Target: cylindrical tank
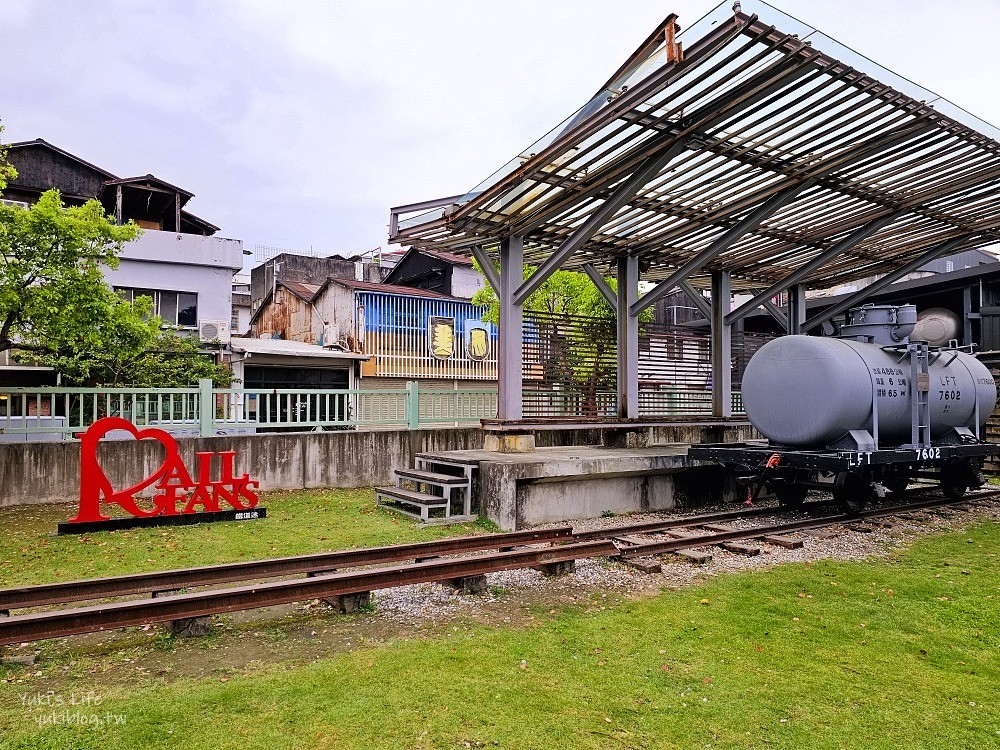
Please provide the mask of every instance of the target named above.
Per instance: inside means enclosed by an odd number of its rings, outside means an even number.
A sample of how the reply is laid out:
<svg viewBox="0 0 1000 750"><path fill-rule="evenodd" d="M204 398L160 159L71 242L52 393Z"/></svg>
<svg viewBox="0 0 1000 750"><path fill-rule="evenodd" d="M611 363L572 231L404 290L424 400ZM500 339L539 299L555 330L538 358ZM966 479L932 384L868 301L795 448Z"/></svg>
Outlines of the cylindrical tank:
<svg viewBox="0 0 1000 750"><path fill-rule="evenodd" d="M915 340L925 341L932 346L946 346L951 340L959 339L961 330L959 316L947 308L936 307L923 310L918 314L915 327L910 335L910 339Z"/></svg>
<svg viewBox="0 0 1000 750"><path fill-rule="evenodd" d="M885 350L878 345L855 340L793 335L775 339L761 348L749 362L742 380L742 397L747 416L756 429L773 442L789 446L822 448L836 442L851 430L873 430L873 401L877 402L879 444L884 447L911 441L910 361L904 350ZM989 370L973 356L954 350L930 352L929 397L932 438L939 438L958 426L976 430L977 399L980 428L993 411L997 400L996 384Z"/></svg>
<svg viewBox="0 0 1000 750"><path fill-rule="evenodd" d="M916 306L909 305L867 305L848 311L847 322L842 326L839 336L843 338L852 337L863 337L876 344L895 345L907 341L918 319Z"/></svg>

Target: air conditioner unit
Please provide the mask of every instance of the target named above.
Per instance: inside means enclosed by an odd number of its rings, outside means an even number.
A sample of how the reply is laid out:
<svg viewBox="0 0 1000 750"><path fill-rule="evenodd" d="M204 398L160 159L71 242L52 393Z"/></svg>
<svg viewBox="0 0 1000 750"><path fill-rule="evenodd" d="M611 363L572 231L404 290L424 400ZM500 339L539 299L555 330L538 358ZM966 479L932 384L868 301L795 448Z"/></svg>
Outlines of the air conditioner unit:
<svg viewBox="0 0 1000 750"><path fill-rule="evenodd" d="M199 322L199 342L210 342L229 343L231 339L230 321L224 320L219 320L211 321L208 320Z"/></svg>

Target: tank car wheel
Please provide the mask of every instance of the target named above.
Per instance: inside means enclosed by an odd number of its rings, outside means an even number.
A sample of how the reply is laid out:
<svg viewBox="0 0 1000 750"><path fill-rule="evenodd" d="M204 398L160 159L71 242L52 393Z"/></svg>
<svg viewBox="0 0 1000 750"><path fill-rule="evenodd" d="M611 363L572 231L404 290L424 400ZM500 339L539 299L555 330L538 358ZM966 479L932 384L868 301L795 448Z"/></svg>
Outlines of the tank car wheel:
<svg viewBox="0 0 1000 750"><path fill-rule="evenodd" d="M941 483L941 489L943 493L948 499L957 500L964 496L968 488L963 483Z"/></svg>
<svg viewBox="0 0 1000 750"><path fill-rule="evenodd" d="M834 483L833 498L845 513L856 514L864 510L867 505L877 497L876 489L868 476L858 472L845 471L837 474Z"/></svg>
<svg viewBox="0 0 1000 750"><path fill-rule="evenodd" d="M969 460L947 461L940 469L940 489L945 496L950 499L960 499L970 487L976 487L981 486L980 475L975 466Z"/></svg>
<svg viewBox="0 0 1000 750"><path fill-rule="evenodd" d="M797 484L781 483L775 485L771 488L779 503L782 508L796 509L802 506L808 493L808 488Z"/></svg>

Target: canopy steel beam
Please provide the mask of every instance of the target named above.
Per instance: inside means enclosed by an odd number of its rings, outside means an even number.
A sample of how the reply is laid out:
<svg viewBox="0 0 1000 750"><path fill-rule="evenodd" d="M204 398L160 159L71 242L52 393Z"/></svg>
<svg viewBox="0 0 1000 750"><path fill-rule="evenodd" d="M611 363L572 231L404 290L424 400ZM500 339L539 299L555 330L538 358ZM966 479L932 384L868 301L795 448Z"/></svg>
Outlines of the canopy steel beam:
<svg viewBox="0 0 1000 750"><path fill-rule="evenodd" d="M618 417L631 419L638 418L638 372L639 350L638 318L629 312L638 295L639 267L639 258L632 256L619 257L617 264L617 371Z"/></svg>
<svg viewBox="0 0 1000 750"><path fill-rule="evenodd" d="M614 214L654 177L679 153L685 149L684 145L675 143L663 152L649 157L628 177L613 192L588 218L581 226L577 229L537 268L533 274L518 287L513 298L517 304L521 304L572 255L586 244Z"/></svg>
<svg viewBox="0 0 1000 750"><path fill-rule="evenodd" d="M682 280L724 251L745 234L751 231L773 213L794 200L804 191L814 184L817 178L813 177L783 190L773 195L730 229L726 231L706 248L683 264L670 276L658 284L635 303L629 311L637 316L641 311L669 293Z"/></svg>
<svg viewBox="0 0 1000 750"><path fill-rule="evenodd" d="M523 354L522 349L523 327L523 307L513 299L515 290L523 276L523 238L519 235L502 240L500 246L499 333L499 347L498 420L519 420L522 416L522 384Z"/></svg>
<svg viewBox="0 0 1000 750"><path fill-rule="evenodd" d="M500 277L497 273L492 261L481 245L476 245L471 248L472 254L480 267L481 272L495 293L499 296L501 285Z"/></svg>
<svg viewBox="0 0 1000 750"><path fill-rule="evenodd" d="M767 300L802 280L834 258L849 250L905 214L906 210L900 210L875 219L853 231L846 237L795 270L757 295L726 316L726 322L731 325L756 309Z"/></svg>
<svg viewBox="0 0 1000 750"><path fill-rule="evenodd" d="M761 305L786 331L788 327L788 318L782 310L769 299L763 301Z"/></svg>
<svg viewBox="0 0 1000 750"><path fill-rule="evenodd" d="M483 205L499 198L536 164L549 164L554 162L568 149L592 136L627 112L639 107L657 92L661 92L690 70L699 66L741 34L752 21L748 20L738 23L730 19L715 27L710 33L687 49L684 60L676 64L662 67L610 103L605 102L587 118L568 128L552 143L537 153L532 159L533 164L524 166L477 196L478 202ZM476 207L465 205L456 212L455 220L459 220Z"/></svg>
<svg viewBox="0 0 1000 750"><path fill-rule="evenodd" d="M398 233L399 218L402 214L413 213L451 205L456 203L465 196L460 195L449 196L390 208L390 215L389 238L395 237Z"/></svg>
<svg viewBox="0 0 1000 750"><path fill-rule="evenodd" d="M970 239L976 235L966 235L950 239L935 246L930 250L869 285L852 294L841 302L836 304L806 321L802 325L802 330L807 331L817 327L828 321L832 318L861 303L873 294L877 293L902 277L914 271L924 264L932 261Z"/></svg>
<svg viewBox="0 0 1000 750"><path fill-rule="evenodd" d="M711 320L712 312L712 308L710 303L702 294L692 287L688 281L682 279L678 281L677 285L694 304L707 320Z"/></svg>
<svg viewBox="0 0 1000 750"><path fill-rule="evenodd" d="M836 155L817 167L811 176L815 184L830 190L867 201L888 210L893 210L898 206L876 201L869 190L855 189L830 176L832 172L841 172L896 146L910 141L934 129L932 124L917 122L889 131L867 141L853 144L849 149ZM780 165L780 160L747 151L732 151L729 147L723 150L706 143L704 149L730 158L743 164L795 179L797 174L791 165ZM701 216L699 222L722 226L747 208L747 202L755 199L752 194L736 202L735 206L729 205L710 215ZM669 244L689 230L682 227L654 234L635 248L640 251L655 250L658 245ZM912 206L910 211L918 211L918 206Z"/></svg>
<svg viewBox="0 0 1000 750"><path fill-rule="evenodd" d="M719 121L730 118L752 107L790 85L813 70L800 61L796 62L786 58L771 68L772 78L762 84L757 79L728 92L724 101L715 101L684 117L682 126L678 127L672 123L665 123L656 118L634 116L632 112L624 114L622 119L662 132L655 140L645 145L646 151L659 147L661 141L684 141L692 137L705 138L704 130L709 129ZM611 174L599 177L598 181L584 189L577 188L565 191L564 195L529 216L527 221L516 221L511 225L514 231L526 235L560 214L566 213L585 200L608 189L604 183L615 180L613 169ZM551 184L561 186L565 180L559 179ZM793 65L798 66L790 71L785 69ZM531 175L531 179L539 179L539 175ZM628 172L628 166L619 168Z"/></svg>
<svg viewBox="0 0 1000 750"><path fill-rule="evenodd" d="M607 283L605 279L592 264L588 263L583 266L583 269L598 290L606 300L613 310L616 310L618 305L618 297L616 291Z"/></svg>

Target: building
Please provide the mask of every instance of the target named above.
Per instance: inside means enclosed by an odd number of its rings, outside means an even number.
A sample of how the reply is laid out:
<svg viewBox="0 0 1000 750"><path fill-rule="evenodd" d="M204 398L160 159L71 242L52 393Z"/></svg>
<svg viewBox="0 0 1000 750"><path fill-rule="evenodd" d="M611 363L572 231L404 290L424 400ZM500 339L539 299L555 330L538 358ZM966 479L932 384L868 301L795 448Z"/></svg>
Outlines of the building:
<svg viewBox="0 0 1000 750"><path fill-rule="evenodd" d="M909 281L936 276L966 269L974 269L984 265L991 265L996 263L998 259L995 255L985 249L977 248L933 260L895 282L899 284ZM818 297L839 295L854 292L876 281L878 277L869 277L850 284L808 294L807 297Z"/></svg>
<svg viewBox="0 0 1000 750"><path fill-rule="evenodd" d="M360 388L400 388L407 380L417 380L423 385L436 388L474 387L480 385L495 388L496 372L496 330L482 319L486 309L468 301L427 290L348 279L329 277L320 284L279 280L254 311L251 321L251 336L301 342L347 354L364 356L359 365ZM359 361L353 355L349 362Z"/></svg>
<svg viewBox="0 0 1000 750"><path fill-rule="evenodd" d="M243 242L213 236L219 228L184 209L194 194L149 174L124 179L40 139L8 145L8 157L19 173L3 193L3 201L29 206L45 191L58 188L66 205L79 205L96 198L120 224L131 220L144 229L141 238L125 246L117 269L106 269L106 280L127 299L148 295L153 299L155 311L167 323L198 336L203 340L225 342L229 339L232 314L232 276L243 266Z"/></svg>
<svg viewBox="0 0 1000 750"><path fill-rule="evenodd" d="M277 282L321 284L330 277L375 282L382 281L378 265L370 260L365 260L360 256L344 257L337 255L322 257L282 252L252 269L250 282L251 312L255 312L264 299L275 290Z"/></svg>
<svg viewBox="0 0 1000 750"><path fill-rule="evenodd" d="M232 284L232 305L231 332L233 336L244 336L250 331L250 317L252 313L252 300L250 290L250 279L248 275L238 273L234 278Z"/></svg>
<svg viewBox="0 0 1000 750"><path fill-rule="evenodd" d="M475 270L471 259L443 251L411 248L395 262L384 278L385 283L430 290L449 296L466 299L470 299L486 285L483 276Z"/></svg>

